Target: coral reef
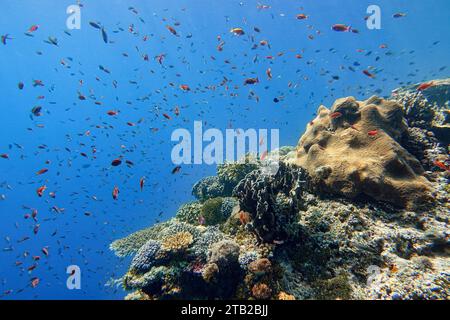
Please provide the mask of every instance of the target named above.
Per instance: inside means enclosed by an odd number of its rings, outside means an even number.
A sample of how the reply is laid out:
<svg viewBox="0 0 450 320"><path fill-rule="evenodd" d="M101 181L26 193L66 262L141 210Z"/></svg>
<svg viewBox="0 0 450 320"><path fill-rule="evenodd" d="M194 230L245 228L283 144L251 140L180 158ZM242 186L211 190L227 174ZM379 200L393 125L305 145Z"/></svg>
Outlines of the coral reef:
<svg viewBox="0 0 450 320"><path fill-rule="evenodd" d="M216 176L203 179L193 186L193 194L198 200L181 206L174 218L113 242L110 247L121 257L134 254L129 270L121 279L124 288L132 292L125 298L131 300L172 299L248 299L252 300L355 299L450 299L450 258L448 140L448 134L442 134L448 125L449 80L435 80L427 90L417 90L418 85L395 90L389 100L373 97L363 103L350 98L339 99L330 110L321 107L316 119L309 124L297 147L283 147L267 156L270 162L280 159L276 171L267 170L266 163L248 154L243 161L220 165Z"/></svg>

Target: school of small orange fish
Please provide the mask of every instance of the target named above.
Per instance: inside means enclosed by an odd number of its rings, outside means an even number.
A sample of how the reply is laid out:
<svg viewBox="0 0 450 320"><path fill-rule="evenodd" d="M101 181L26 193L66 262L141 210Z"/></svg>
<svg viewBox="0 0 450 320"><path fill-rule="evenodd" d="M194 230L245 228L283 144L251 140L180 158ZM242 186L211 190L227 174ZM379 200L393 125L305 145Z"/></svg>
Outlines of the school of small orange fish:
<svg viewBox="0 0 450 320"><path fill-rule="evenodd" d="M259 4L251 11L256 15L270 15L274 21L282 18L305 34L304 41L289 48L280 48L273 45L271 27L252 25L251 19L224 17L230 27L225 30L218 30L215 38L209 39L210 52L196 52L195 46L208 40L200 34L186 29L183 22L189 15L189 8L182 8L166 17L156 14L152 17L155 31L147 34L145 15L133 7L128 8L130 21L126 24L104 25L98 21L90 21L87 27L93 38L110 47L110 54L122 56L124 66L109 66L100 62L94 74L88 72L77 58L65 56L56 61L51 61L55 72L69 74L78 87L72 95L73 104L64 108L68 116L73 108L94 108L95 115L81 119L66 118L63 122L68 128L76 121L84 122L86 129L81 132L65 132L67 144L62 147L51 146L39 141L34 155L38 161L28 174L29 180L22 184L32 184L35 194L35 203L23 205L16 227L24 234L19 240L5 235L7 244L3 249L4 254L11 252L16 254L15 266L27 279L27 284L20 288L5 288L1 297L40 287L44 283L39 274L44 260L54 255L61 255L70 248L65 242L66 234L60 234L58 228L49 229L46 225L54 225L59 215L68 214L62 205L58 204L59 193L68 193L71 198L70 205L77 204L85 219L96 219L99 230L108 222L108 212L101 216L89 210L90 202L124 202L135 192L144 200L146 193L162 192L161 201L171 201L171 193L163 190L174 190L177 181L156 181L152 179L152 169L148 168L147 172L135 172L135 166L153 163L160 152L157 146L167 142L160 131L184 125L189 126L192 120L182 113L194 108L197 119L210 119L214 111L214 98L219 96L228 99L228 128L234 128L234 119L254 116L259 102L269 105L275 113L294 114L295 108L283 104L289 97L314 99L314 92L306 93L302 90L303 83L314 80L302 73L305 68L317 68L316 75L327 79L331 99L337 94L332 86L343 77L338 73L352 73L356 77L373 81L368 87L347 88L349 93L363 95L366 89L376 93L386 80L381 69L374 65L395 56L413 56L415 51L391 52L389 43L376 43L373 48L355 48L349 45L349 50L372 63L370 67L348 57L350 53L330 48L327 53L315 48L314 42L320 42L323 35L345 34L349 37L362 37L364 33L363 27L358 30L348 24L338 23L330 25L328 30L318 30L313 24L320 18L308 14L307 8L299 7L297 13L281 13L269 5ZM59 104L55 100L55 83L49 83L44 77L20 81L15 89L19 93L31 90L36 97L29 114L34 126L28 128L31 141L36 131L45 129L50 124L53 110ZM3 33L0 46L13 46L30 38L40 38L44 48L34 53L45 57L48 50L61 50L76 31L64 31L63 38L43 35L42 31L45 21L29 25L22 34ZM84 169L94 167L100 177L101 185L110 195L108 199L97 196L99 191L74 183L77 191L68 191L67 186L74 178L69 176L71 166L76 167L76 178L84 175ZM0 150L0 161L17 162L27 157L23 145L12 141L8 150ZM147 83L156 72L167 81L144 96L134 97L130 89L155 88ZM327 58L324 54L342 55L342 64L334 71L320 67L320 62ZM191 72L214 76L216 83L185 82ZM125 52L119 52L114 48L124 36L133 38L136 45ZM178 180L187 174L184 167L167 164L167 174ZM297 79L286 79L283 74L283 65L297 65ZM133 70L126 70L132 77L126 85L113 78L129 67ZM55 245L40 243L39 236L44 232L57 240ZM249 105L238 109L234 101L240 96L246 96ZM136 118L132 113L146 105L147 116ZM281 83L285 90L275 92L268 90L273 82ZM109 149L95 142L100 137L115 145ZM41 161L41 154L56 154L57 162L49 160ZM171 37L176 38L177 48L169 48L164 44ZM398 12L389 19L408 19L407 13ZM29 242L39 243L40 251L26 249ZM416 90L426 90L434 84L424 81ZM15 184L6 182L1 188L13 191ZM230 43L237 44L242 51L227 50ZM192 60L198 60L204 68L190 67ZM186 66L184 72L173 66L176 61ZM135 137L143 137L138 144L127 145ZM95 241L93 232L80 237ZM127 131L123 134L113 134L117 127ZM75 223L82 223L78 214L74 214ZM360 25L364 26L367 18L362 14ZM439 46L439 40L428 44L432 47ZM399 78L395 78L397 85L406 84ZM180 102L176 105L169 104L172 98ZM167 48L164 52L156 52L156 48ZM51 215L38 208L47 207ZM106 163L101 159L106 156L111 160ZM118 91L125 86L129 92ZM150 148L145 139L153 141ZM368 135L376 135L378 131L371 131ZM121 217L125 225L127 217ZM336 112L332 117L342 116ZM87 7L80 3L83 10Z"/></svg>

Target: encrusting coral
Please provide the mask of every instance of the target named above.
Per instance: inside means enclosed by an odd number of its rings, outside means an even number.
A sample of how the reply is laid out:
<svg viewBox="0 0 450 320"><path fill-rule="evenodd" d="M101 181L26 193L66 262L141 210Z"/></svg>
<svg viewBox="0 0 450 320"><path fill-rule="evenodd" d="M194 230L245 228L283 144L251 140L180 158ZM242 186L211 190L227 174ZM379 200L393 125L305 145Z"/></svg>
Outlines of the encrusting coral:
<svg viewBox="0 0 450 320"><path fill-rule="evenodd" d="M350 98L338 99L330 111L324 107L319 108L318 116L308 126L297 147L283 147L276 151L280 161L276 172L268 172L264 162L249 154L242 162L220 165L216 176L203 179L193 186L193 194L198 200L181 206L174 218L113 242L110 247L121 257L134 254L129 270L121 279L124 288L132 292L125 298L142 300L163 299L270 299L289 300L314 299L450 299L450 234L448 225L450 214L448 190L449 166L447 135L442 134L448 125L448 107L450 80L436 80L426 91L418 91L416 85L395 90L390 100L374 97L362 102ZM267 159L272 160L275 153L268 153Z"/></svg>

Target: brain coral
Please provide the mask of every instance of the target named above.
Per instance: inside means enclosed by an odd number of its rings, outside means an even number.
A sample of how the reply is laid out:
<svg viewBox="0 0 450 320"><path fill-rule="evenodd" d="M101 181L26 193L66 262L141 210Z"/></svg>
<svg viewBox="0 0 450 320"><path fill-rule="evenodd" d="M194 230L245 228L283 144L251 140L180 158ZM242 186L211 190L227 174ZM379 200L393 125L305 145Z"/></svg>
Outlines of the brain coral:
<svg viewBox="0 0 450 320"><path fill-rule="evenodd" d="M307 169L313 179L323 190L352 198L365 195L377 200L381 200L389 202L400 207L412 207L425 203L430 199L429 194L431 186L427 179L423 176L424 171L419 161L406 150L400 143L407 132L407 126L404 120L402 108L398 103L374 97L363 102L357 101L352 97L338 99L330 110L323 106L319 107L317 118L310 122L305 133L298 142L296 159L290 161Z"/></svg>

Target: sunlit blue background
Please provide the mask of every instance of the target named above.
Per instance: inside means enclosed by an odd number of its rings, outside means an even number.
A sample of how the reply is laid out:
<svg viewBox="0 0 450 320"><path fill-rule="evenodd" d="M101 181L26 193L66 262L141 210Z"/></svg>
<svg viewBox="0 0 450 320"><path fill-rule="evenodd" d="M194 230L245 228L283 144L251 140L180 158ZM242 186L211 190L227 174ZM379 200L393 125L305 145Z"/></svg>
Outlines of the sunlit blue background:
<svg viewBox="0 0 450 320"><path fill-rule="evenodd" d="M279 128L281 145L295 145L305 126L321 103L329 107L336 98L351 95L364 99L374 94L387 95L398 86L448 76L450 40L450 2L446 0L410 1L389 0L265 1L272 8L257 10L258 1L226 1L186 0L142 1L106 0L82 1L82 29L66 32L66 8L76 0L1 0L0 34L14 38L0 45L0 154L7 153L11 159L0 159L0 223L0 295L2 299L122 299L125 294L121 289L106 287L106 282L123 274L129 261L116 258L109 250L110 242L154 223L172 217L179 205L191 199L191 187L199 178L215 173L213 166L183 166L180 174L172 175L170 135L175 128L183 127L192 131L194 120L203 121L204 128ZM369 4L378 4L382 10L382 30L367 30L364 19ZM66 267L73 263L82 268L82 290L69 291L66 287ZM347 24L359 30L359 34L333 32L330 27L336 23ZM96 20L104 26L112 43L104 44L99 31L88 24ZM23 216L32 211L26 207L38 209L39 234L33 235L34 221ZM131 169L125 164L112 169L110 162L121 155L135 164ZM38 104L44 108L42 117L30 119L31 109ZM258 76L261 83L251 87L242 85L245 78ZM251 36L256 42L267 40L272 48L260 46L252 51ZM240 37L233 36L228 30L241 26L247 34ZM26 269L33 264L32 255L41 255L37 268L29 273ZM38 198L35 190L44 183L48 188L43 198ZM119 200L114 202L110 193L116 184L120 189ZM32 38L23 34L34 24L40 25ZM44 43L48 36L58 37L59 47ZM375 79L368 78L361 71L369 68L377 74ZM219 34L225 43L223 52L216 51ZM180 36L175 38L166 28L166 24L174 26ZM42 279L38 287L32 288L29 283L34 276ZM139 178L147 176L144 192L139 191ZM163 64L159 65L153 58L160 54L167 54ZM41 79L46 87L32 87L34 79ZM229 80L229 91L220 85L224 76ZM193 91L183 92L177 87L187 83ZM107 116L107 110L121 110L117 117ZM50 257L44 257L40 249L49 246ZM402 11L408 15L397 20L391 16ZM265 72L270 66L274 78L268 81ZM48 174L37 176L35 172L48 167ZM53 206L66 209L62 214L51 211ZM296 20L298 13L309 15L307 20ZM260 98L259 103L248 95L251 90ZM181 113L178 118L173 112L175 106L180 106ZM85 101L79 100L77 90L89 98ZM99 64L110 70L111 75L99 70ZM103 103L95 106L91 93ZM173 119L169 121L163 118L162 113L169 113ZM126 122L136 122L144 120L135 127L128 126ZM127 31L132 23L138 36ZM25 84L24 91L17 88L19 81ZM56 199L49 198L48 192L56 192ZM144 61L143 54L148 54L150 61ZM25 235L31 239L18 243ZM138 16L128 8L136 7ZM380 49L380 44L386 44L388 49ZM62 66L61 59L71 67ZM94 160L93 148L98 149ZM116 79L118 87L111 85Z"/></svg>

